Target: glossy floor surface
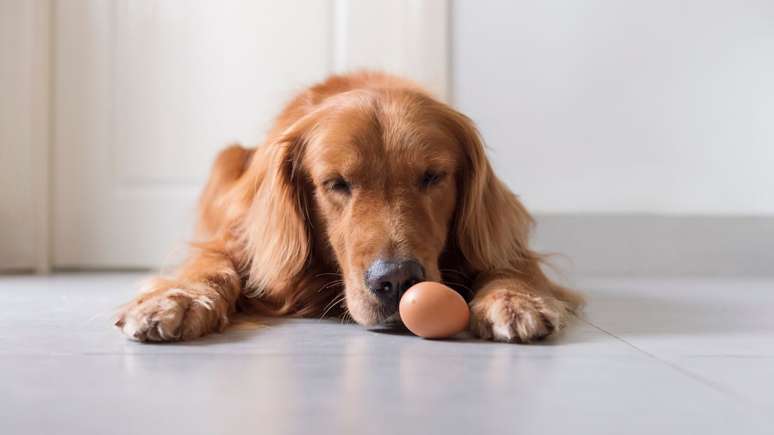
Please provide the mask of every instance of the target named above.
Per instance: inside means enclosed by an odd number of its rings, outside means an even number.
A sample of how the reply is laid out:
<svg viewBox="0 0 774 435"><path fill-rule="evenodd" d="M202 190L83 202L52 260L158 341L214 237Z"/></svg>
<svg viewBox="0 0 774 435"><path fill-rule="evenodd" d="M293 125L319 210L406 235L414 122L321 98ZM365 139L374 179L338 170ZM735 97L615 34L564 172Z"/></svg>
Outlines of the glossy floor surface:
<svg viewBox="0 0 774 435"><path fill-rule="evenodd" d="M132 295L139 275L86 274L48 277L0 277L0 434L174 434L481 434L485 433L562 434L773 434L774 422L774 279L587 279L579 283L590 301L585 311L563 335L541 345L507 345L469 340L427 341L409 335L364 330L355 325L315 320L241 321L224 333L191 343L146 345L128 341L111 326L111 312Z"/></svg>

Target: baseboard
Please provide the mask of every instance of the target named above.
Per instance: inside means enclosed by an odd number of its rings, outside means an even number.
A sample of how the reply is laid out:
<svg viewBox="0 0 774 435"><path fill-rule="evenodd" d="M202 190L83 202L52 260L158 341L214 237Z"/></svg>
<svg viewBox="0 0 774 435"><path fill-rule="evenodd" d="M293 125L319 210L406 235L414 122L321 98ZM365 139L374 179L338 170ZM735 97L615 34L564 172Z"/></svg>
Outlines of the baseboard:
<svg viewBox="0 0 774 435"><path fill-rule="evenodd" d="M559 274L569 278L591 276L774 276L774 216L753 217L743 216L662 216L642 214L624 215L590 214L539 214L535 216L537 222L532 239L532 246L540 252L551 254L550 262ZM84 270L84 268L57 268L58 271ZM12 270L5 273L19 273L23 270Z"/></svg>
<svg viewBox="0 0 774 435"><path fill-rule="evenodd" d="M537 225L533 234L533 246L543 252L560 254L553 257L552 262L562 274L569 276L607 275L658 276L700 275L715 276L774 276L774 216L665 216L641 214L625 215L579 214L543 214L535 216Z"/></svg>

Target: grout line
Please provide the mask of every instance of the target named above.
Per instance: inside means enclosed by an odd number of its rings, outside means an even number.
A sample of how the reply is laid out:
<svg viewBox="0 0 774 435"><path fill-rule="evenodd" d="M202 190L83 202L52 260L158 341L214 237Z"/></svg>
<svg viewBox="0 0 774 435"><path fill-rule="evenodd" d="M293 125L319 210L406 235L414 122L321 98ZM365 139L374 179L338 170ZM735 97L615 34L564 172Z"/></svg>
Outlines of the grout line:
<svg viewBox="0 0 774 435"><path fill-rule="evenodd" d="M593 323L588 318L577 316L578 319L601 332L624 343L633 349L643 354L652 359L661 363L690 378L721 393L732 397L743 402L748 403L747 399L735 392L713 381L687 370L672 362L660 358L654 354L643 349L635 345L629 341L615 334L600 327Z"/></svg>
<svg viewBox="0 0 774 435"><path fill-rule="evenodd" d="M627 340L592 323L589 319L576 316L585 323L601 332L622 342L637 351L656 361L661 363L683 375L700 383L734 400L739 402L743 405L755 409L758 414L766 419L771 419L770 413L769 409L756 402L745 397L732 390L725 387L720 384L695 373L672 362L659 358L654 354L643 349L635 345Z"/></svg>

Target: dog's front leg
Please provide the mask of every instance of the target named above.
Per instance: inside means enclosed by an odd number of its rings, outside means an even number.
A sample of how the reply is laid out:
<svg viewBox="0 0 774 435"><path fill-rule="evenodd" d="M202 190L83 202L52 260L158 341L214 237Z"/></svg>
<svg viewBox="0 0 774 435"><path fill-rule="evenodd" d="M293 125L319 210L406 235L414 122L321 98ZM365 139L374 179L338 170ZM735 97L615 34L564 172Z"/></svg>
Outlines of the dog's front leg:
<svg viewBox="0 0 774 435"><path fill-rule="evenodd" d="M482 338L498 341L527 343L544 338L564 327L571 315L572 309L580 304L580 298L567 291L553 285L539 273L535 278L511 272L495 271L481 274L474 284L475 294L470 304L471 312L471 331Z"/></svg>
<svg viewBox="0 0 774 435"><path fill-rule="evenodd" d="M204 249L195 253L172 278L158 277L151 279L136 298L120 311L116 324L129 338L140 341L173 341L193 339L224 328L228 323L228 317L234 310L236 301L241 291L241 280L230 258L218 249Z"/></svg>

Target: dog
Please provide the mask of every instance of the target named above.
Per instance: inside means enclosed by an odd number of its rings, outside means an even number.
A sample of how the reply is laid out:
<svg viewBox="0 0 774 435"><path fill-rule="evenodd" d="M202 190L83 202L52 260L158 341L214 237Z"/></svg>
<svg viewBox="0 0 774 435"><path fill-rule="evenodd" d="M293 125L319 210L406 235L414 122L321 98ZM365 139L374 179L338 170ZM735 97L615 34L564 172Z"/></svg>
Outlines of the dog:
<svg viewBox="0 0 774 435"><path fill-rule="evenodd" d="M299 93L281 112L263 145L250 150L235 144L219 153L200 199L198 225L190 256L172 276L151 278L135 299L120 310L116 324L130 339L156 342L194 339L225 328L236 311L272 316L337 317L370 327L399 319L398 302L403 292L414 283L427 280L446 283L465 297L471 309L470 332L486 340L527 343L545 338L563 327L582 302L580 295L551 281L541 269L543 257L529 248L528 237L533 220L518 199L493 172L477 129L469 118L436 99L410 80L375 72L360 72L334 76Z"/></svg>

